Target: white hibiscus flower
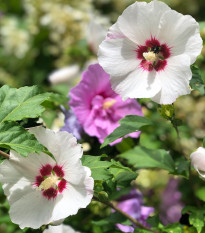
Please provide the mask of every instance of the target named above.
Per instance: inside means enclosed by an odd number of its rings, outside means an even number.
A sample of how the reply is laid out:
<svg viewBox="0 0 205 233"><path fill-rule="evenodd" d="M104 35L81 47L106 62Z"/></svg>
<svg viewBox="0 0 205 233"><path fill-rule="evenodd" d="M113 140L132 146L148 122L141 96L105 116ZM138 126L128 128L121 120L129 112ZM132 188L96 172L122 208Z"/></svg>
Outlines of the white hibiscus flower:
<svg viewBox="0 0 205 233"><path fill-rule="evenodd" d="M56 161L46 154L42 153L40 155L36 154L31 154L27 157L23 157L13 151L10 152L10 159L4 161L0 166L0 181L3 185L4 192L8 199L10 206L9 213L12 221L20 226L20 228L29 227L36 229L40 227L41 225L60 220L67 217L67 216L76 214L80 208L85 208L90 202L92 198L94 181L90 176L91 172L89 168L83 166L80 159L82 156L82 150L81 145L77 143L76 139L73 135L66 132L58 132L56 133L42 127L36 127L29 130L43 145L47 147L50 152L54 155Z"/></svg>
<svg viewBox="0 0 205 233"><path fill-rule="evenodd" d="M201 147L200 146L197 150L190 155L191 162L193 166L199 174L201 177L205 178L205 148Z"/></svg>
<svg viewBox="0 0 205 233"><path fill-rule="evenodd" d="M99 63L103 68L111 77L111 82L113 90L119 94L125 99L130 98L150 98L154 101L161 104L170 104L174 102L178 96L190 93L189 82L192 76L190 65L194 63L202 48L202 40L199 33L199 25L190 15L183 15L169 8L165 3L158 1L153 1L150 3L140 2L136 2L128 7L122 14L114 25L110 29L107 35L107 39L102 42L99 48Z"/></svg>
<svg viewBox="0 0 205 233"><path fill-rule="evenodd" d="M81 233L74 230L74 229L67 225L61 224L63 225L53 226L49 226L48 229L44 230L44 232L42 233Z"/></svg>

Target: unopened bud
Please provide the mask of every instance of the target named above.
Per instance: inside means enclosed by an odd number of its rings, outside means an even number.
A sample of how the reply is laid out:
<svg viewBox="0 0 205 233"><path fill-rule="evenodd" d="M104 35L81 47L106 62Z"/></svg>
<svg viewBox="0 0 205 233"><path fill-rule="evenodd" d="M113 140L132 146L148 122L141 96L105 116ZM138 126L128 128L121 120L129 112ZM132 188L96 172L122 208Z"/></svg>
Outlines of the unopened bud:
<svg viewBox="0 0 205 233"><path fill-rule="evenodd" d="M108 196L108 194L104 191L102 191L98 193L98 197L100 201L105 202L109 201Z"/></svg>
<svg viewBox="0 0 205 233"><path fill-rule="evenodd" d="M165 118L166 119L171 120L172 117L174 113L174 106L172 105L161 105L161 106L158 110L161 116Z"/></svg>
<svg viewBox="0 0 205 233"><path fill-rule="evenodd" d="M199 174L201 176L204 178L205 178L205 148L201 147L200 146L197 150L190 155L191 162L193 166Z"/></svg>

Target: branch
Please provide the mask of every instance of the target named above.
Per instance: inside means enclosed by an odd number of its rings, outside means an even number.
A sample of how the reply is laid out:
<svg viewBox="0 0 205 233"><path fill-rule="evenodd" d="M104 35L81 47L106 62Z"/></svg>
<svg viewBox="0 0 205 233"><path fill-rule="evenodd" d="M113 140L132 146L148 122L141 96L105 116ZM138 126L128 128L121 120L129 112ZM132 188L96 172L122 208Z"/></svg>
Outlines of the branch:
<svg viewBox="0 0 205 233"><path fill-rule="evenodd" d="M10 158L10 155L0 150L0 155L5 158L8 159Z"/></svg>
<svg viewBox="0 0 205 233"><path fill-rule="evenodd" d="M145 226L139 222L131 216L127 214L127 213L123 211L111 202L104 202L100 200L95 197L93 197L93 199L102 203L110 207L127 218L128 219L135 225L141 228L142 229L155 233L159 233L160 232L151 229Z"/></svg>

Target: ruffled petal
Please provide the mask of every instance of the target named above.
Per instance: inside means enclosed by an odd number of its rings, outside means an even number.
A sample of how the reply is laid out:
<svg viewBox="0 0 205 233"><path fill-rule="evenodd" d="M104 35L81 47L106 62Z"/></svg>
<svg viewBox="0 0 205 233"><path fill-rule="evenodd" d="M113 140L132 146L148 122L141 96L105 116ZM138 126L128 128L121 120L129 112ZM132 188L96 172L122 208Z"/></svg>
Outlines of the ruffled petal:
<svg viewBox="0 0 205 233"><path fill-rule="evenodd" d="M83 76L81 81L76 87L72 88L69 94L71 98L69 104L73 111L77 117L81 125L84 125L86 121L85 121L90 113L91 102L96 95L111 96L115 95L116 94L112 91L111 86L109 80L109 74L105 73L101 66L99 64L95 64L89 66L88 70L83 73Z"/></svg>

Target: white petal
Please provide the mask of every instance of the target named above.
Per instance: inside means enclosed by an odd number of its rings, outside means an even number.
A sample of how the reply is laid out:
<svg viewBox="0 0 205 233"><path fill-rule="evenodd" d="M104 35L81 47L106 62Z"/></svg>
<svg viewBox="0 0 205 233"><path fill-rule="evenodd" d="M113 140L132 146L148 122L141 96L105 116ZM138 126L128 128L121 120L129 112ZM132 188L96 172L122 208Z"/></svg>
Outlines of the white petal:
<svg viewBox="0 0 205 233"><path fill-rule="evenodd" d="M154 71L148 72L150 71L143 70L142 68L138 67L137 69L125 76L117 77L111 76L111 82L113 90L120 95L123 99L132 98L150 98L157 94L161 89L160 83L158 81L155 76L156 76L156 72Z"/></svg>
<svg viewBox="0 0 205 233"><path fill-rule="evenodd" d="M138 65L140 61L137 58L137 54L135 50L137 49L137 46L132 42L128 39L124 38L119 38L115 39L112 39L106 40L102 42L99 48L98 60L100 64L107 73L114 76L122 75L126 74L135 69Z"/></svg>
<svg viewBox="0 0 205 233"><path fill-rule="evenodd" d="M81 179L81 183L77 184L79 185L68 184L67 189L63 191L62 196L63 194L63 198L59 200L57 196L57 202L54 209L52 218L55 220L64 218L70 215L73 215L77 213L80 208L84 208L90 203L93 196L93 191L94 181L90 176L89 178L90 172L90 170L85 167L84 167L86 172L85 176Z"/></svg>
<svg viewBox="0 0 205 233"><path fill-rule="evenodd" d="M81 161L79 161L79 162L72 165L65 165L63 166L65 173L64 179L65 179L70 183L74 185L78 185L78 184L82 183L82 179L83 181L87 173L88 176L88 171L90 171L90 177L91 173L90 169L82 165Z"/></svg>
<svg viewBox="0 0 205 233"><path fill-rule="evenodd" d="M42 166L48 163L51 164L55 164L55 161L52 159L47 155L43 153L39 154L41 155L36 154L32 154L27 157L24 157L20 155L13 151L11 151L10 154L10 159L2 162L0 172L0 181L3 185L4 191L5 194L9 197L12 192L15 192L19 194L15 196L15 200L18 199L21 194L25 188L29 186L31 190L32 186L32 185L35 181L35 176L39 175L39 171Z"/></svg>
<svg viewBox="0 0 205 233"><path fill-rule="evenodd" d="M25 228L26 227L30 227L36 229L43 225L44 224L49 224L51 221L51 217L55 203L55 200L48 200L42 196L41 191L36 191L36 190L32 192L24 195L17 201L13 203L12 204L9 212L12 222L19 225L21 229ZM12 194L15 195L15 193Z"/></svg>
<svg viewBox="0 0 205 233"><path fill-rule="evenodd" d="M190 64L191 64L195 61L197 56L200 54L202 47L202 40L199 33L199 26L198 24L192 16L186 15L185 16L173 10L170 10L163 15L161 19L160 26L161 28L157 37L159 38L161 43L166 43L170 48L171 46L171 55L174 56L185 53L186 54L190 56Z"/></svg>
<svg viewBox="0 0 205 233"><path fill-rule="evenodd" d="M106 31L105 27L104 27L99 23L93 20L92 20L89 25L88 28L86 35L88 43L92 51L96 54L97 54L100 43L105 39L107 31Z"/></svg>
<svg viewBox="0 0 205 233"><path fill-rule="evenodd" d="M49 80L52 84L67 83L67 82L73 80L71 79L76 78L79 72L79 66L77 65L73 65L71 66L65 67L55 71L50 74L48 78Z"/></svg>
<svg viewBox="0 0 205 233"><path fill-rule="evenodd" d="M194 167L200 174L201 176L205 176L203 175L199 172L200 171L198 170L205 172L205 148L199 147L197 150L190 155L191 162Z"/></svg>
<svg viewBox="0 0 205 233"><path fill-rule="evenodd" d="M126 38L127 37L123 34L122 33L119 28L117 23L114 24L110 27L108 32L107 35L106 39L110 40L108 39Z"/></svg>
<svg viewBox="0 0 205 233"><path fill-rule="evenodd" d="M170 9L165 3L158 1L152 1L152 2L148 4L144 2L136 2L128 7L122 14L118 19L117 23L120 30L124 35L139 45L144 45L146 40L150 39L152 37L150 36L155 37L158 32L160 19L165 12L170 10Z"/></svg>
<svg viewBox="0 0 205 233"><path fill-rule="evenodd" d="M56 132L53 131L48 129L44 129L43 127L34 127L36 128L31 128L29 131L35 135L36 137L41 143L42 144L47 147L49 151L53 154L56 160L59 165L64 165L65 163L69 164L73 164L77 161L82 157L83 151L80 144L77 144L77 140L73 135L69 133L64 131Z"/></svg>
<svg viewBox="0 0 205 233"><path fill-rule="evenodd" d="M44 230L44 232L42 233L80 233L74 230L74 229L67 225L61 224L63 225L55 226L51 226L51 225L47 228L49 229Z"/></svg>
<svg viewBox="0 0 205 233"><path fill-rule="evenodd" d="M161 90L157 95L152 98L152 100L160 104L172 104L176 99L178 97L182 95L190 94L189 81L192 77L192 73L189 66L190 62L190 60L188 56L184 55L180 55L178 56L170 57L167 61L167 65L163 71L161 71L157 72L157 76L156 77L161 83Z"/></svg>

